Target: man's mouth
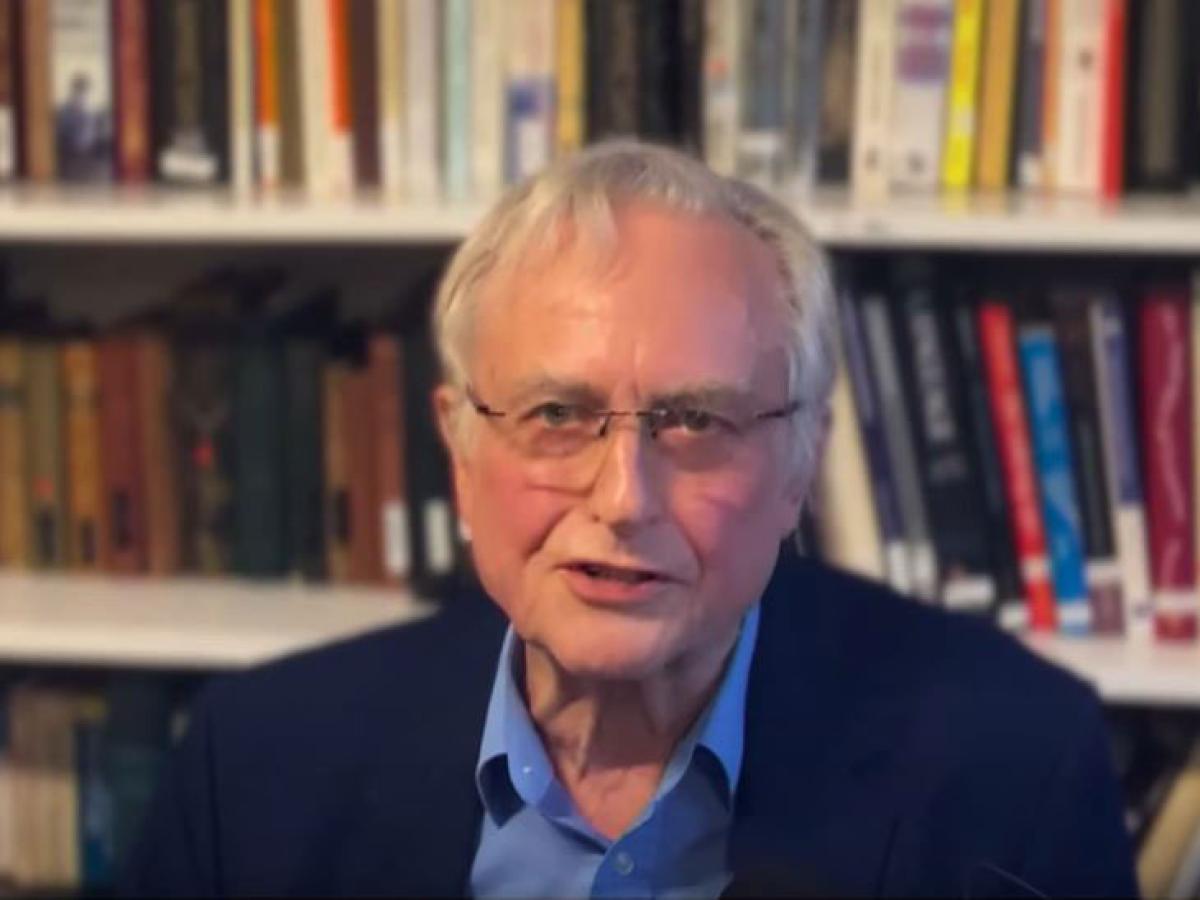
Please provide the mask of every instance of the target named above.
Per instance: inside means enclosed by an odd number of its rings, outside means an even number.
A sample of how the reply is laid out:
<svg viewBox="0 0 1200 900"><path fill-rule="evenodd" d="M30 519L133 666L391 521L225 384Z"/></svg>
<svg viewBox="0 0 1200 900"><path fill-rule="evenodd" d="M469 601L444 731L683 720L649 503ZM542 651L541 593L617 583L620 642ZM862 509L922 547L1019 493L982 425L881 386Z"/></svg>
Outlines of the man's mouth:
<svg viewBox="0 0 1200 900"><path fill-rule="evenodd" d="M667 580L661 575L652 571L634 568L607 565L602 563L588 562L579 562L568 565L570 569L584 574L591 578L614 581L626 584L639 584L651 581L660 581Z"/></svg>

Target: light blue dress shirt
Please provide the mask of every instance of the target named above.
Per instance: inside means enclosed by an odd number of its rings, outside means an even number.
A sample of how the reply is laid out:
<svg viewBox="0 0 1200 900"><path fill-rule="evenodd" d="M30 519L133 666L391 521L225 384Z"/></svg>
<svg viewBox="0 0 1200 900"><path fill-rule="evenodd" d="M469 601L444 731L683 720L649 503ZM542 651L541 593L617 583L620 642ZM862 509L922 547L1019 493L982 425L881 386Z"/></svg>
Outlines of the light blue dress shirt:
<svg viewBox="0 0 1200 900"><path fill-rule="evenodd" d="M475 897L717 897L728 884L727 843L742 758L745 696L758 627L759 607L748 611L721 683L710 704L672 754L653 800L626 832L614 841L602 836L581 817L556 776L525 705L518 679L523 661L519 643L511 627L505 637L487 713L475 778L485 812L469 881Z"/></svg>

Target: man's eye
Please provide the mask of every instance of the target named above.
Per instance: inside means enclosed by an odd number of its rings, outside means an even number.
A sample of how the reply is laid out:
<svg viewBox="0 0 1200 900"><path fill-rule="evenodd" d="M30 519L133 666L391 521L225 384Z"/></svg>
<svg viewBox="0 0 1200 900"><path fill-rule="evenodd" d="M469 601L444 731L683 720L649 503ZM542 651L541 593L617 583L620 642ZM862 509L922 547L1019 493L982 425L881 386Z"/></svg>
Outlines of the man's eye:
<svg viewBox="0 0 1200 900"><path fill-rule="evenodd" d="M702 433L713 429L716 424L714 416L706 410L696 409L685 409L680 411L679 415L681 426L691 432Z"/></svg>
<svg viewBox="0 0 1200 900"><path fill-rule="evenodd" d="M578 420L579 412L576 407L561 403L553 402L545 402L533 408L523 418L527 421L532 421L536 423L553 427L560 427Z"/></svg>

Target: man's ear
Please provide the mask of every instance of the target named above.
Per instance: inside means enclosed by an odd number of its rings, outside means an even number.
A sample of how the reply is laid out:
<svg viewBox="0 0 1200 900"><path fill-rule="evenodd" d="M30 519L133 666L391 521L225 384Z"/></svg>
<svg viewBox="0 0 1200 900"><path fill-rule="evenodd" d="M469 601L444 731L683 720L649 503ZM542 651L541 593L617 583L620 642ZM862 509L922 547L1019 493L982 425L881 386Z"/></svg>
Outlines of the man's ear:
<svg viewBox="0 0 1200 900"><path fill-rule="evenodd" d="M811 501L818 477L822 469L830 431L832 410L827 407L817 425L817 433L814 438L813 451L804 468L794 470L784 486L784 511L785 521L781 523L782 527L781 535L785 536L796 528L805 505Z"/></svg>
<svg viewBox="0 0 1200 900"><path fill-rule="evenodd" d="M467 463L462 445L463 441L457 417L460 400L457 390L446 384L440 384L432 393L432 406L438 431L449 458L456 506L460 520L469 531L472 525L471 510L472 494Z"/></svg>

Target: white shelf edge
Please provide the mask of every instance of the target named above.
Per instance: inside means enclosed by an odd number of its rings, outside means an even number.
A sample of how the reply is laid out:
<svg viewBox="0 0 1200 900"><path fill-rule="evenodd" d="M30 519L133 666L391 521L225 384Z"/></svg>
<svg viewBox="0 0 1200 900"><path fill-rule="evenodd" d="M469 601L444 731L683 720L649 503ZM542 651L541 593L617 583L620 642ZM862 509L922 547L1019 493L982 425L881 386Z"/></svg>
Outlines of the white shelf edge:
<svg viewBox="0 0 1200 900"><path fill-rule="evenodd" d="M1200 707L1200 644L1168 644L1160 642L1138 642L1120 638L1072 637L1053 635L1037 635L1024 638L1025 644L1036 653L1072 672L1093 686L1104 700L1111 703L1156 706Z"/></svg>
<svg viewBox="0 0 1200 900"><path fill-rule="evenodd" d="M0 243L179 243L391 245L458 242L481 220L488 206L486 201L458 204L431 202L414 203L377 194L318 199L299 193L260 196L235 194L223 190L191 191L155 187L18 185L0 189ZM876 205L857 204L844 192L822 192L805 202L793 204L818 240L833 248L1000 250L1021 250L1037 252L1200 253L1200 196L1132 197L1113 205L1081 198L1004 195L897 197Z"/></svg>

